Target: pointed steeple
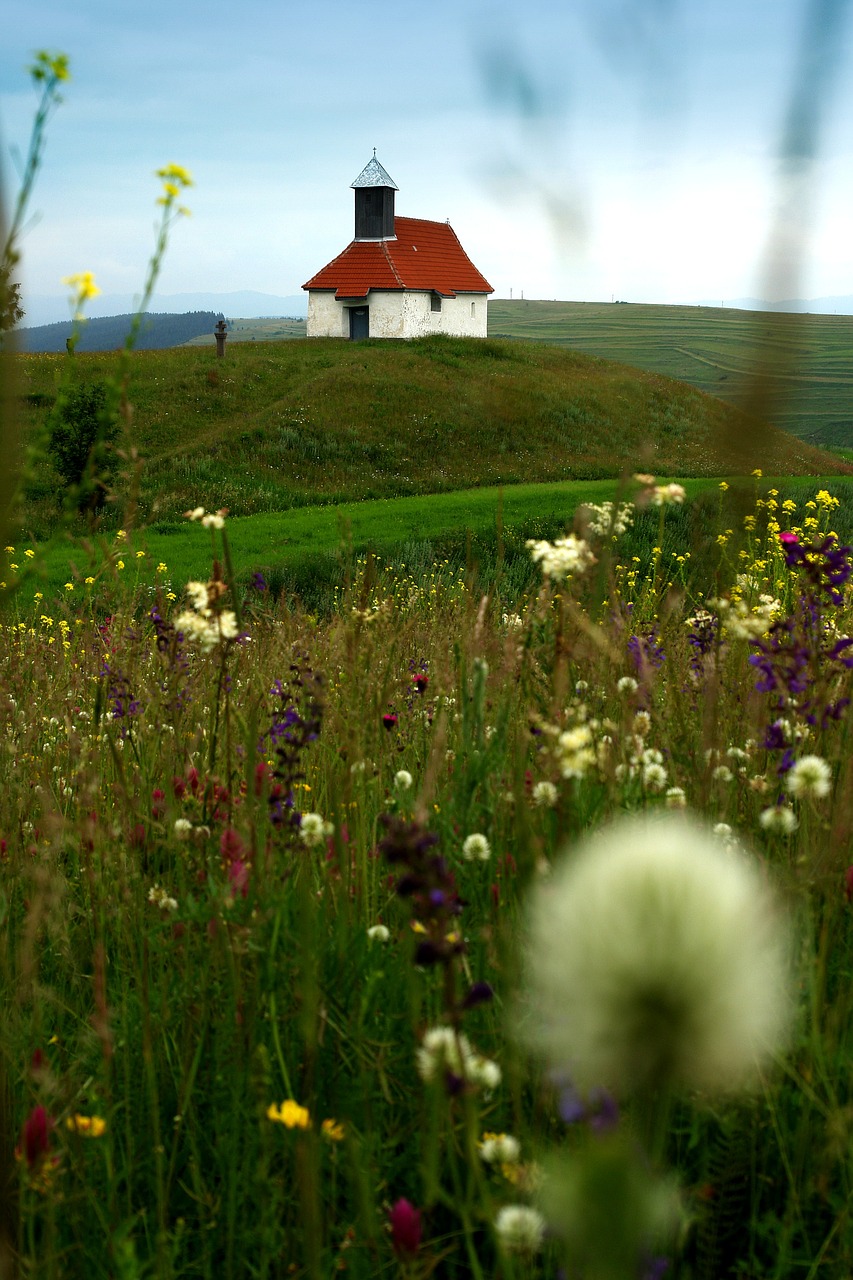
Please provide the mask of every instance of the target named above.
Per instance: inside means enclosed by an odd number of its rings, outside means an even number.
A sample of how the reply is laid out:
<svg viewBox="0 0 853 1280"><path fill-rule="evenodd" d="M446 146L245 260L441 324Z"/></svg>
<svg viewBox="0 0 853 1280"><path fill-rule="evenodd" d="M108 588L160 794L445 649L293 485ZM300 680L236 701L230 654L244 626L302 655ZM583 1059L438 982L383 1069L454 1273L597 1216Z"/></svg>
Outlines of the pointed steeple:
<svg viewBox="0 0 853 1280"><path fill-rule="evenodd" d="M398 188L376 157L374 147L374 155L351 185L355 192L355 240L371 240L394 239L394 193Z"/></svg>

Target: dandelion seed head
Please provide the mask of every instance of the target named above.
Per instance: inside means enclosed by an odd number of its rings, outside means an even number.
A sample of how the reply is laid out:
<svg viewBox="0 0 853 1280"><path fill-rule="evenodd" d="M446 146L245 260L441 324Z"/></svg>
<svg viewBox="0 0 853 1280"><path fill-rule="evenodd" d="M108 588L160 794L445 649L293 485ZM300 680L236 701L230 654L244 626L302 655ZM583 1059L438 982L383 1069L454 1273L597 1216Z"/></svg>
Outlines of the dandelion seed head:
<svg viewBox="0 0 853 1280"><path fill-rule="evenodd" d="M491 855L491 846L486 836L480 833L473 833L466 838L462 847L463 858L468 861L487 861Z"/></svg>
<svg viewBox="0 0 853 1280"><path fill-rule="evenodd" d="M524 1205L505 1205L499 1210L494 1223L496 1233L504 1249L510 1252L527 1253L535 1253L542 1247L546 1224L543 1215L534 1208Z"/></svg>
<svg viewBox="0 0 853 1280"><path fill-rule="evenodd" d="M796 761L786 776L785 785L787 790L796 797L802 799L810 798L821 799L829 795L831 789L832 773L830 766L824 759L816 755L806 755Z"/></svg>
<svg viewBox="0 0 853 1280"><path fill-rule="evenodd" d="M582 1089L603 1086L621 1091L663 1084L721 1092L751 1082L758 1066L783 1039L788 1017L788 933L771 895L750 860L725 850L708 829L680 814L626 819L587 839L535 893L530 911L526 966L528 990L520 1025L521 1035L557 1069L567 1072Z"/></svg>

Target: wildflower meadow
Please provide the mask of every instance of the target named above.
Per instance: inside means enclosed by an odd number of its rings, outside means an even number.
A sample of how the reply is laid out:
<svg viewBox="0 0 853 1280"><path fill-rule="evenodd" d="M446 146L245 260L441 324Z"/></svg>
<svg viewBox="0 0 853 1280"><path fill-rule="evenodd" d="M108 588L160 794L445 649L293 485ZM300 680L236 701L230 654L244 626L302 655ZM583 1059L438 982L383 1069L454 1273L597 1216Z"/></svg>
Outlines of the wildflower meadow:
<svg viewBox="0 0 853 1280"><path fill-rule="evenodd" d="M144 526L109 527L91 494L117 499L96 463L102 431L69 498L65 527L94 569L49 590L36 573L44 554L13 505L0 561L0 919L0 1179L0 1277L230 1280L299 1276L723 1280L843 1280L853 1274L853 1017L852 552L831 487L794 498L759 474L719 481L714 535L670 550L672 526L685 514L685 488L645 473L624 478L620 499L566 510L562 535L528 539L526 579L482 581L474 564L439 563L419 574L357 555L322 610L271 590L263 572L235 575L230 520L216 493L199 493L185 520L209 559L206 576L182 582L146 551ZM189 174L170 165L160 171L162 219L145 293L149 294ZM124 355L104 413L131 440L129 363ZM68 65L41 54L36 81L52 94ZM79 306L95 286L86 274L71 279Z"/></svg>
<svg viewBox="0 0 853 1280"><path fill-rule="evenodd" d="M125 594L118 585L29 602L26 586L11 597L2 622L3 883L5 1250L21 1274L130 1276L371 1275L789 1276L850 1274L850 934L849 551L831 531L834 498L823 490L798 513L767 497L743 520L745 557L721 544L718 594L687 589L661 570L642 577L621 562L618 545L639 501L659 501L661 523L679 494L641 479L631 502L577 513L576 534L531 548L542 583L510 606L451 576L401 594L365 561L331 614L320 619L271 599L262 582L228 584L227 517L199 509L187 515L212 546L209 581ZM10 579L32 550L6 547ZM127 534L110 554L132 555Z"/></svg>

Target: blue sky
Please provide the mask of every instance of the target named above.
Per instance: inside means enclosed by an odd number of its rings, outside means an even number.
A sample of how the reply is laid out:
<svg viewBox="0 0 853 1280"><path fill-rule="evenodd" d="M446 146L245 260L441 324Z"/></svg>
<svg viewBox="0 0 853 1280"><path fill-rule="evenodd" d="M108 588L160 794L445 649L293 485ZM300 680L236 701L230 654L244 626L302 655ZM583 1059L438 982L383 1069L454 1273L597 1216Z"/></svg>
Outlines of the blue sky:
<svg viewBox="0 0 853 1280"><path fill-rule="evenodd" d="M851 28L842 0L813 0L838 20L805 101L821 105L818 155L789 200L789 213L804 234L787 236L799 271L768 279L765 250L781 198L779 147L802 55L807 0L532 0L515 4L449 0L414 5L402 0L149 0L142 6L108 0L6 0L0 56L0 119L7 204L16 182L11 152L26 145L35 97L24 71L36 49L64 50L71 58L72 79L53 121L32 208L38 216L23 240L25 291L59 295L61 276L91 269L105 293L134 292L141 283L153 238L157 168L172 161L190 168L196 184L186 198L194 216L175 228L159 292L259 290L287 296L345 246L352 234L352 182L374 150L399 187L398 213L448 220L498 295L684 303L749 296L853 294L853 78L850 74Z"/></svg>

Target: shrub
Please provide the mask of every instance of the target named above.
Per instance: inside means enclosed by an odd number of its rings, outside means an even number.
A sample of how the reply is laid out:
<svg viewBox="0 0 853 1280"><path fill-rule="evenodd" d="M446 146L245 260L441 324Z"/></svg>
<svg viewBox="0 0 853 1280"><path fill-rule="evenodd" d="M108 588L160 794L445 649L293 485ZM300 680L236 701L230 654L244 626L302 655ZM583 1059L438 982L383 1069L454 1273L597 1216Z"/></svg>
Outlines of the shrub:
<svg viewBox="0 0 853 1280"><path fill-rule="evenodd" d="M116 472L118 460L114 447L119 434L119 424L112 397L106 383L100 381L71 387L59 397L50 421L48 451L56 469L70 491L70 496L80 510L96 510L103 506L108 486Z"/></svg>

